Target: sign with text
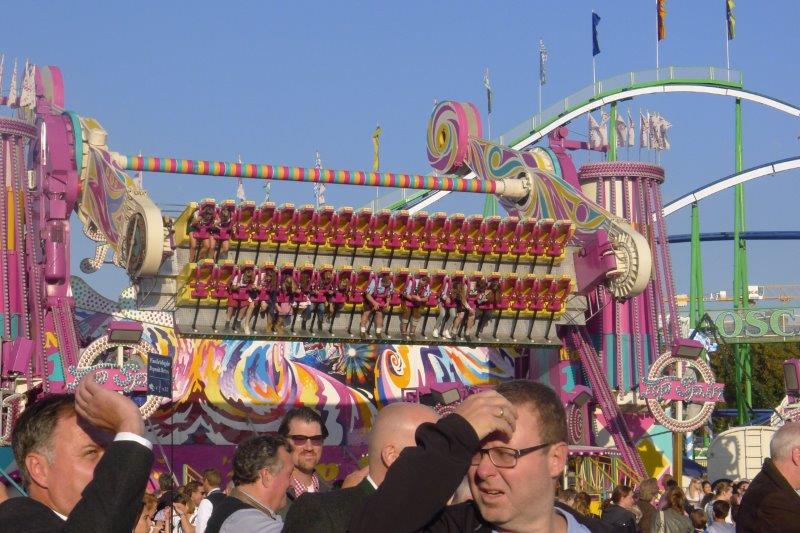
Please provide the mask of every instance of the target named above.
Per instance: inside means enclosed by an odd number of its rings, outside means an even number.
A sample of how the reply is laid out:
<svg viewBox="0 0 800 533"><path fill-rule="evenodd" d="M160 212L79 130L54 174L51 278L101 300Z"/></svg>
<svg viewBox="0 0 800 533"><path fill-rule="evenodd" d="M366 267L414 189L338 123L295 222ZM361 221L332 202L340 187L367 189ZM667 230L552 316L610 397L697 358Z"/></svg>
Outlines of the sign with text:
<svg viewBox="0 0 800 533"><path fill-rule="evenodd" d="M693 376L681 378L670 376L665 376L655 379L645 379L640 383L639 394L642 399L653 399L658 401L671 400L687 401L695 403L714 402L723 402L724 383L708 383L700 382Z"/></svg>
<svg viewBox="0 0 800 533"><path fill-rule="evenodd" d="M727 343L778 342L793 342L800 341L800 309L787 307L785 308L753 308L745 310L708 310L707 312L714 322L717 335Z"/></svg>
<svg viewBox="0 0 800 533"><path fill-rule="evenodd" d="M172 398L172 386L171 357L153 353L149 353L147 367L147 386L149 395L159 396L168 398Z"/></svg>

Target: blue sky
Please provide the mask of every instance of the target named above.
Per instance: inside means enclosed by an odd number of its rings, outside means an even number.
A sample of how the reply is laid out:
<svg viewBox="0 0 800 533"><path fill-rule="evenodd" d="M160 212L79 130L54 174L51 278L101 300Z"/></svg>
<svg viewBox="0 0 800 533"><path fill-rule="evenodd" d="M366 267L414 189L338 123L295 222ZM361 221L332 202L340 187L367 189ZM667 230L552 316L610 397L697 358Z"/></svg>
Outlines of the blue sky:
<svg viewBox="0 0 800 533"><path fill-rule="evenodd" d="M452 99L474 101L485 113L484 68L490 67L494 98L492 131L499 135L537 111L538 41L543 38L549 51L548 79L543 98L544 107L592 83L590 11L601 14L597 79L655 67L655 0L552 2L350 2L87 2L17 3L6 6L4 30L6 65L12 57L60 66L65 77L67 108L99 120L109 133L109 147L123 153L229 160L312 166L316 149L328 168L368 169L372 158L371 134L377 122L382 125L381 164L382 170L428 173L424 135L433 100ZM661 158L668 177L663 189L665 202L733 171L733 100L709 96L672 95L642 98L621 105L622 111L657 110L671 122L671 150ZM796 53L800 3L789 0L740 2L736 6L737 36L731 44L731 65L743 71L745 87L795 104L800 102ZM725 66L724 0L667 1L667 39L660 44L661 66ZM798 154L800 128L795 118L745 102L744 107L744 168ZM759 180L746 186L748 230L797 229L797 171ZM235 179L145 174L145 185L157 203L170 207L208 196L222 198L235 196ZM752 242L749 247L751 284L795 283L799 242ZM707 243L703 249L706 291L731 288L732 243ZM733 195L730 190L700 204L702 231L731 231L733 218ZM331 185L327 197L331 204L361 206L374 197L374 189ZM277 183L271 189L275 202L312 203L312 185ZM125 282L120 270L107 266L87 280L114 299ZM689 245L674 245L671 253L679 292L688 292ZM431 210L481 212L483 197L453 194ZM73 270L91 251L73 217ZM689 232L688 210L668 218L669 233ZM262 201L261 182L245 182L248 197ZM586 134L585 118L571 123L576 138ZM598 155L578 154L576 163L598 160Z"/></svg>

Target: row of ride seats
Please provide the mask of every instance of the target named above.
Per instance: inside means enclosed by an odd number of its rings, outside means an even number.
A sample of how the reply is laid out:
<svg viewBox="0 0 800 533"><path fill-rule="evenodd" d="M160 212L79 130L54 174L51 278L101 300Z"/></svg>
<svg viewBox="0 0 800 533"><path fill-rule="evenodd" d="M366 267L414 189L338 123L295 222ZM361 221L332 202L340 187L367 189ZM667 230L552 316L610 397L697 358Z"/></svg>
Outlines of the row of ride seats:
<svg viewBox="0 0 800 533"><path fill-rule="evenodd" d="M480 279L498 282L501 296L493 309L501 311L509 310L521 313L542 312L560 314L565 310L565 303L573 288L570 276L526 275L521 277L513 273L496 273L486 276L479 272L468 275L460 271L448 272L441 270L430 273L425 269L419 269L414 276L429 275L431 292L427 305L432 308L439 305L439 295L451 285L454 279L460 278L474 286ZM411 274L408 269L403 268L392 271L385 267L374 271L369 265L355 269L348 265L335 270L329 265L323 265L317 270L310 263L298 268L288 263L278 270L273 263L266 263L258 270L257 275L271 269L278 284L289 275L298 283L303 272L310 272L312 283L316 284L326 270L333 273L334 287L341 287L341 280L346 280L349 290L336 293L334 303L357 306L364 302L364 292L372 279L386 271L391 273L394 290L390 305L402 305L401 294ZM226 260L217 265L210 258L200 262L187 265L183 278L185 282L178 304L182 306L220 305L228 298L230 281L242 270L257 268L250 260L237 266L231 260ZM312 303L325 301L324 297L314 294L310 296Z"/></svg>
<svg viewBox="0 0 800 533"><path fill-rule="evenodd" d="M251 201L245 201L237 205L227 199L219 209L233 209L233 228L231 242L233 246L253 247L291 245L298 247L365 249L373 254L379 251L392 253L396 251L453 254L506 255L534 258L546 257L556 261L562 258L567 244L575 231L570 220L536 219L520 220L515 217L484 216L456 214L448 216L441 211L430 215L422 210L412 215L405 211L391 211L385 208L374 214L368 207L355 211L347 206L337 211L329 205L316 210L311 204L297 208L290 202L279 207L269 201L258 207ZM205 199L199 206L215 205L213 200ZM199 207L194 203L187 208L192 213Z"/></svg>

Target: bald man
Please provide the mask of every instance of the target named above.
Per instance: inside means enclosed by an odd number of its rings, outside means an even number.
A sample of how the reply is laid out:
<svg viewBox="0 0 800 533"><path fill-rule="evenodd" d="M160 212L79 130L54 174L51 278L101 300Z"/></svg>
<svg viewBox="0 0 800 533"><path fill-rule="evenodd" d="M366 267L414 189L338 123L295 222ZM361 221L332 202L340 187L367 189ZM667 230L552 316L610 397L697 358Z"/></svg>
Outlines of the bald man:
<svg viewBox="0 0 800 533"><path fill-rule="evenodd" d="M383 481L389 468L398 457L404 448L415 446L415 433L418 426L423 423L436 421L439 417L432 409L424 405L407 403L395 403L387 406L379 411L368 438L369 474L355 487L324 493L307 493L298 498L291 507L285 519L283 533L301 532L308 533L324 533L345 532L351 517L359 508L368 495L374 492Z"/></svg>
<svg viewBox="0 0 800 533"><path fill-rule="evenodd" d="M734 518L737 531L748 532L757 532L768 531L775 533L800 532L800 496L797 492L800 488L800 422L791 422L785 424L774 434L770 443L770 458L765 459L761 471L750 484L742 499L737 513Z"/></svg>

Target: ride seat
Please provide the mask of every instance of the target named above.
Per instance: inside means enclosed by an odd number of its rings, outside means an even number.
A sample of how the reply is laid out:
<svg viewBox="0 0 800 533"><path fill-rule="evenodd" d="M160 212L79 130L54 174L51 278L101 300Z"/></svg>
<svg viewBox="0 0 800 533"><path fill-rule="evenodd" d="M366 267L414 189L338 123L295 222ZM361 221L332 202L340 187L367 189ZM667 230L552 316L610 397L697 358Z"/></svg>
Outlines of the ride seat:
<svg viewBox="0 0 800 533"><path fill-rule="evenodd" d="M332 233L333 221L335 214L334 208L330 206L324 206L315 212L311 222L312 232L310 243L316 246L322 246L326 245Z"/></svg>
<svg viewBox="0 0 800 533"><path fill-rule="evenodd" d="M542 256L545 252L547 248L547 244L550 233L555 222L553 219L540 219L533 230L530 243L529 254L534 257Z"/></svg>
<svg viewBox="0 0 800 533"><path fill-rule="evenodd" d="M228 299L229 295L229 284L236 270L236 266L232 260L226 259L221 262L214 274L214 288L212 292L212 297L218 300Z"/></svg>
<svg viewBox="0 0 800 533"><path fill-rule="evenodd" d="M197 263L193 273L193 282L190 286L192 287L191 298L201 300L208 297L210 291L213 287L213 276L215 268L214 260L207 258Z"/></svg>
<svg viewBox="0 0 800 533"><path fill-rule="evenodd" d="M252 201L243 201L238 207L234 214L233 224L232 241L245 242L249 240L251 228L256 212L256 204Z"/></svg>
<svg viewBox="0 0 800 533"><path fill-rule="evenodd" d="M294 219L295 207L293 203L284 203L277 211L275 218L275 222L274 229L271 236L271 242L274 244L282 244L288 242L292 231L292 223Z"/></svg>

